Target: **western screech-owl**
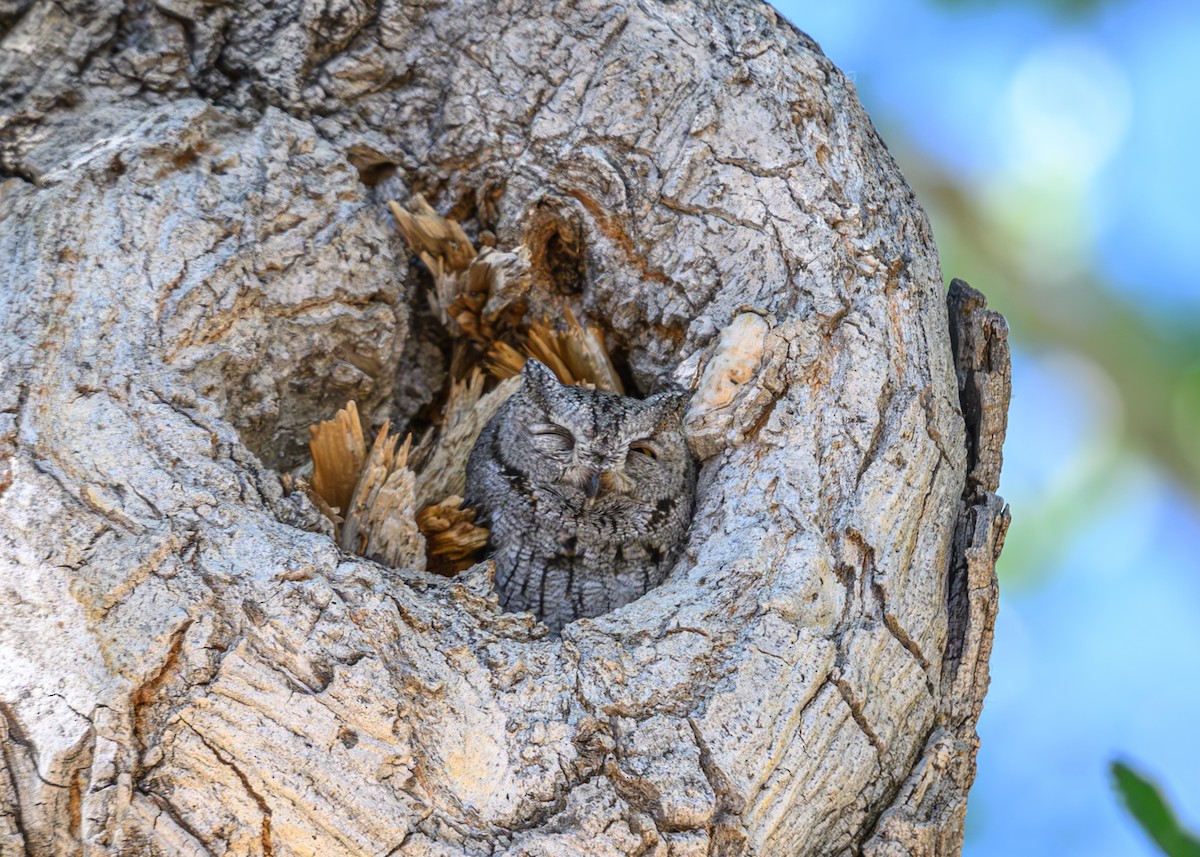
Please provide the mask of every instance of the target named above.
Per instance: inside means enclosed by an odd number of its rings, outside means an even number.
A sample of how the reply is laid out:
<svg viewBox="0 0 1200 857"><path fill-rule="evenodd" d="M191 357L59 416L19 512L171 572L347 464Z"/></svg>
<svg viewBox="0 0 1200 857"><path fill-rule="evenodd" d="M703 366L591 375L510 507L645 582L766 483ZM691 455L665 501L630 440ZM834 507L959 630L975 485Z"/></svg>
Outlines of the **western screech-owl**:
<svg viewBox="0 0 1200 857"><path fill-rule="evenodd" d="M466 502L478 509L490 535L501 605L510 612L531 610L556 633L574 618L596 616L634 600L662 581L674 560L691 517L695 484L695 465L686 446L681 424L688 395L669 391L642 400L560 383L549 368L530 358L522 372L523 384L483 429L468 459Z"/></svg>

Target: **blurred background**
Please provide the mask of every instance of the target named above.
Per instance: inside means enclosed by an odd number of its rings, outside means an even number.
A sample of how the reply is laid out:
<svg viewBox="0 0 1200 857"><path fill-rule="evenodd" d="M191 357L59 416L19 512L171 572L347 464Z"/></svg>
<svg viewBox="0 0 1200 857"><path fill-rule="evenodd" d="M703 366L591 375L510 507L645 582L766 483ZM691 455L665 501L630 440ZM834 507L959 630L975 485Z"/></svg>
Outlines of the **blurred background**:
<svg viewBox="0 0 1200 857"><path fill-rule="evenodd" d="M983 291L1011 323L1014 364L1012 401L1001 493L1012 506L1012 524L998 571L1002 590L989 693L979 728L983 746L967 818L966 855L1132 855L1160 853L1117 798L1108 764L1121 758L1159 783L1185 824L1200 829L1200 319L1196 256L1200 248L1200 94L1200 4L1191 0L1024 0L850 0L825 4L778 0L775 7L815 39L847 76L930 216L947 281L957 275Z"/></svg>

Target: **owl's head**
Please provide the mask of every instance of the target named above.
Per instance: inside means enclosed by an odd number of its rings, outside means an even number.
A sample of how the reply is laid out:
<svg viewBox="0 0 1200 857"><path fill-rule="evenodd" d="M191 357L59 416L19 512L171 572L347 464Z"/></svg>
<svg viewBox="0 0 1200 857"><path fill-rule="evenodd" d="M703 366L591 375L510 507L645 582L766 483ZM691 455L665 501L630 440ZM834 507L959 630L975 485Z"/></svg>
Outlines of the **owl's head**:
<svg viewBox="0 0 1200 857"><path fill-rule="evenodd" d="M694 466L683 435L682 418L690 395L682 391L667 391L642 400L560 383L550 368L530 358L522 371L523 385L506 406L509 413L500 436L507 460L519 463L534 489L547 490L573 505L588 505L631 500L650 503L677 495L691 479Z"/></svg>

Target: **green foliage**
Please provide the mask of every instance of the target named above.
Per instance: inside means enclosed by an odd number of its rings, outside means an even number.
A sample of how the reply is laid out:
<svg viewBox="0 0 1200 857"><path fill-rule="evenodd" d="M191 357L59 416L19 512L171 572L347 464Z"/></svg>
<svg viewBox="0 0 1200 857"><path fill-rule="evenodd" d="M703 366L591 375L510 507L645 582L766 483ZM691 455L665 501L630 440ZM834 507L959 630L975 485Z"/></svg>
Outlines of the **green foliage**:
<svg viewBox="0 0 1200 857"><path fill-rule="evenodd" d="M1156 784L1121 761L1112 761L1111 768L1115 787L1128 811L1165 854L1169 857L1200 857L1200 840L1183 828L1161 790Z"/></svg>

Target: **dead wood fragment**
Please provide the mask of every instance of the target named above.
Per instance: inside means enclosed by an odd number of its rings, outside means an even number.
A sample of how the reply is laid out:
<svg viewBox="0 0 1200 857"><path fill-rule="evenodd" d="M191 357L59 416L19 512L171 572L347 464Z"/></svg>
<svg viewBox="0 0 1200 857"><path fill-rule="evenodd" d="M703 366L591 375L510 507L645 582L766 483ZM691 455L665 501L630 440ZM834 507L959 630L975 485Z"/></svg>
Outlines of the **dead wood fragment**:
<svg viewBox="0 0 1200 857"><path fill-rule="evenodd" d="M344 515L348 507L366 455L365 443L356 403L351 401L331 419L321 422L311 427L310 451L313 461L312 489L326 504Z"/></svg>
<svg viewBox="0 0 1200 857"><path fill-rule="evenodd" d="M455 272L466 270L476 255L475 248L459 224L438 214L421 194L415 194L410 201L408 210L392 200L388 204L398 228L411 248L432 271L435 260L440 260L445 270Z"/></svg>
<svg viewBox="0 0 1200 857"><path fill-rule="evenodd" d="M524 313L524 298L529 288L530 259L528 249L522 246L511 252L502 252L486 246L478 253L459 223L438 214L419 193L410 200L408 210L394 201L388 203L398 228L406 242L433 276L434 287L429 301L432 309L453 337L472 341L485 347L516 327Z"/></svg>
<svg viewBox="0 0 1200 857"><path fill-rule="evenodd" d="M507 379L485 394L483 374L476 368L464 382L453 382L443 417L436 432L414 454L413 466L417 473L417 507L427 506L437 498L464 494L466 483L466 466L468 455L483 427L521 384L518 378Z"/></svg>
<svg viewBox="0 0 1200 857"><path fill-rule="evenodd" d="M372 557L389 566L405 566L420 569L424 567L424 544L415 523L415 474L407 467L411 441L411 434L401 444L398 436L389 434L389 426L386 422L380 430L364 463L354 490L352 503L341 528L340 545L345 550Z"/></svg>
<svg viewBox="0 0 1200 857"><path fill-rule="evenodd" d="M563 383L590 385L598 389L624 394L624 387L606 347L602 330L595 326L581 324L568 306L564 311L565 330L558 330L548 319L532 322L520 351L505 342L494 343L484 363L485 368L496 377L507 378L519 373L527 357L537 359L552 369Z"/></svg>
<svg viewBox="0 0 1200 857"><path fill-rule="evenodd" d="M326 486L350 487L338 508L301 478L288 477L289 490L306 491L318 509L334 523L336 538L343 550L367 556L391 567L426 568L449 575L472 565L487 541L488 530L474 525L475 510L461 507L467 456L483 426L521 382L514 377L484 395L484 375L477 369L466 381L453 383L441 424L414 452L411 434L401 444L399 436L390 434L388 423L380 429L369 452L363 452L362 434L353 400L333 419L314 426L313 471L321 474ZM428 544L421 535L427 531L437 538ZM450 498L434 504L433 497Z"/></svg>
<svg viewBox="0 0 1200 857"><path fill-rule="evenodd" d="M484 247L470 265L455 297L447 308L447 313L458 325L463 335L486 347L517 328L526 312L525 298L529 289L529 252L522 246L511 252L502 252L490 247Z"/></svg>
<svg viewBox="0 0 1200 857"><path fill-rule="evenodd" d="M497 378L506 379L519 375L527 357L504 341L497 341L489 350L483 362L483 366L488 373Z"/></svg>
<svg viewBox="0 0 1200 857"><path fill-rule="evenodd" d="M417 524L426 541L427 555L427 570L431 572L451 576L473 565L477 560L479 554L486 546L489 534L488 530L474 523L477 514L474 509L462 506L463 500L462 496L450 495L440 502L424 508L417 516Z"/></svg>

